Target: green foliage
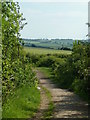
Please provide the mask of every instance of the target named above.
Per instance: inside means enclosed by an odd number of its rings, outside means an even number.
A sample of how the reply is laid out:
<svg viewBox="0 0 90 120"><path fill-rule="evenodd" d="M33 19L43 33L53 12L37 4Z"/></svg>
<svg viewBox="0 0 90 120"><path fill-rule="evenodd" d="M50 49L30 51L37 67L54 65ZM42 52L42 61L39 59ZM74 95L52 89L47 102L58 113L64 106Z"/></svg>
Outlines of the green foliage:
<svg viewBox="0 0 90 120"><path fill-rule="evenodd" d="M39 67L43 66L41 67L51 67L52 65L53 63L54 65L55 60L53 56L47 56L42 58L37 62L37 66Z"/></svg>
<svg viewBox="0 0 90 120"><path fill-rule="evenodd" d="M56 64L56 62L53 68L53 72L55 81L59 83L58 84L61 88L65 88L70 87L71 84L73 79L72 70L73 69L68 69L68 66L67 61L63 60L62 61L61 60L59 64Z"/></svg>
<svg viewBox="0 0 90 120"><path fill-rule="evenodd" d="M24 19L21 12L20 14L20 8L18 3L16 2L2 2L2 89L3 101L3 105L8 99L10 94L14 93L15 89L25 85L28 84L31 86L35 86L36 81L35 83L36 77L35 79L35 74L32 70L31 67L30 62L25 55L22 49L21 43L22 45L22 41L23 40L19 39L20 35L20 29L21 31L26 23L24 22L25 18Z"/></svg>
<svg viewBox="0 0 90 120"><path fill-rule="evenodd" d="M73 46L73 51L71 55L69 56L68 57L66 60L62 59L65 60L59 63L60 64L55 63L53 66L53 72L55 81L57 81L60 87L63 88L67 88L72 90L75 91L75 92L83 97L84 96L86 96L86 100L88 96L87 88L88 90L88 83L89 73L88 73L90 66L89 67L90 55L90 44L88 43L89 44L84 44L80 42L75 42Z"/></svg>
<svg viewBox="0 0 90 120"><path fill-rule="evenodd" d="M70 54L71 53L67 51L66 53L66 51L54 50L51 51L50 49L44 49L38 48L40 49L34 48L36 49L32 48L24 48L25 53L28 61L32 63L31 64L34 66L41 67L53 67L51 66L55 63L60 63L61 61L66 59Z"/></svg>
<svg viewBox="0 0 90 120"><path fill-rule="evenodd" d="M33 55L29 53L28 54L32 64L33 62L35 64L39 61L40 57L39 55Z"/></svg>
<svg viewBox="0 0 90 120"><path fill-rule="evenodd" d="M89 65L90 61L90 44L88 43L89 44L84 44L80 42L75 42L73 46L73 51L71 55L61 57L63 56L59 55L56 55L58 54L51 56L53 55L46 56L48 55L41 57L43 58L40 58L39 62L38 62L40 66L39 70L40 69L43 73L45 73L46 76L51 76L49 77L53 76L52 77L51 79L55 79L53 81L61 88L69 89L69 90L73 91L78 94L83 98L86 100L90 99L88 93L89 83L89 79L90 63ZM50 60L50 65L48 60L48 59ZM50 66L52 69L49 70ZM51 61L53 60L54 62L52 63ZM45 66L49 68L43 68L46 67ZM40 67L43 66L44 66L44 67Z"/></svg>

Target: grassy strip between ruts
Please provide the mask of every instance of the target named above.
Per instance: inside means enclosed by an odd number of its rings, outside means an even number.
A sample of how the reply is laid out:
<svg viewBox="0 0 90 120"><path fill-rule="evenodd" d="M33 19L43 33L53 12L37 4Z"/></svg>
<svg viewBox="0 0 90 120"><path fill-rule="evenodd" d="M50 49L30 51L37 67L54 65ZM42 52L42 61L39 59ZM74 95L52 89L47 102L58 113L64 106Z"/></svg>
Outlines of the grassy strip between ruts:
<svg viewBox="0 0 90 120"><path fill-rule="evenodd" d="M52 118L54 108L54 104L52 100L52 96L50 92L47 88L43 87L42 88L45 92L49 100L49 104L48 109L44 112L43 119L48 119ZM52 77L52 73L51 68L43 67L37 67L36 69L40 70L42 73L43 71L43 73L47 78L51 78Z"/></svg>
<svg viewBox="0 0 90 120"><path fill-rule="evenodd" d="M24 86L16 90L14 95L10 96L8 100L4 105L3 108L3 112L2 117L5 118L31 118L36 113L40 103L40 92L36 89L38 88L32 87L31 88L28 84L27 86Z"/></svg>
<svg viewBox="0 0 90 120"><path fill-rule="evenodd" d="M50 92L47 88L43 87L41 88L45 91L47 98L48 96L49 104L48 109L45 111L42 117L42 119L49 119L53 117L54 104L52 100L52 97Z"/></svg>
<svg viewBox="0 0 90 120"><path fill-rule="evenodd" d="M45 119L49 119L53 117L52 114L53 116L54 104L52 100L52 96L49 90L46 88L42 86L41 87L42 89L45 93L49 101L48 109L44 112L42 117L40 118ZM48 78L51 78L52 74L51 76L51 69L46 67L36 67L35 69L40 71L44 73L43 74Z"/></svg>

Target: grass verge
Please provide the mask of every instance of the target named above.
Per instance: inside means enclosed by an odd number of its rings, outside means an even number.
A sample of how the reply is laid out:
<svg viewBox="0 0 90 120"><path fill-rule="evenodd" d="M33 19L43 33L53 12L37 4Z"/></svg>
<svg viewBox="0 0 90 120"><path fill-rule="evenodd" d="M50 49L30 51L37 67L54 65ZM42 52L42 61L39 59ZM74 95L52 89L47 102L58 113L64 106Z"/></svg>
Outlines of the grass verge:
<svg viewBox="0 0 90 120"><path fill-rule="evenodd" d="M28 85L26 86L24 86L16 90L14 95L10 96L9 97L9 98L5 104L4 104L2 108L3 108L2 117L5 118L31 118L36 112L39 106L40 102L40 92L36 89L38 88L33 87L29 87Z"/></svg>

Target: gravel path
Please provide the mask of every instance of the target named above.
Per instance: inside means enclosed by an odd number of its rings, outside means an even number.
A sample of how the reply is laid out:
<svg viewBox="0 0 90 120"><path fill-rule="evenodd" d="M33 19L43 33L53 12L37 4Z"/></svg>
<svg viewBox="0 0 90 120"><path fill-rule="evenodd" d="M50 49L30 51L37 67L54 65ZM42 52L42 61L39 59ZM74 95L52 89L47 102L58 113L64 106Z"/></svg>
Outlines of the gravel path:
<svg viewBox="0 0 90 120"><path fill-rule="evenodd" d="M72 92L70 92L64 89L57 88L56 85L51 82L50 79L48 79L44 76L42 72L38 71L36 71L37 74L36 75L40 82L40 85L46 88L50 91L52 95L52 99L54 103L55 107L54 111L53 118L88 118L88 104L80 99L79 96L78 96ZM43 104L41 105L42 106L41 108L42 110L44 104L44 109L45 109L45 106L46 106L47 109L47 107L46 102L48 102L44 100Z"/></svg>
<svg viewBox="0 0 90 120"><path fill-rule="evenodd" d="M37 112L34 116L35 117L28 119L31 120L42 120L44 115L45 111L48 110L49 102L48 98L45 92L41 87L40 85L41 90L40 88L41 100L40 106Z"/></svg>

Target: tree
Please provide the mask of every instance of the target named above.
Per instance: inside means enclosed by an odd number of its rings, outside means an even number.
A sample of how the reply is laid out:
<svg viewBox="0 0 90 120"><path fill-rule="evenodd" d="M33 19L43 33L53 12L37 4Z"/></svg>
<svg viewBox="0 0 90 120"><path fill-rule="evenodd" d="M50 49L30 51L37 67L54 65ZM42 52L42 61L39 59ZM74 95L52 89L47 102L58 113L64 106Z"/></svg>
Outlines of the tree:
<svg viewBox="0 0 90 120"><path fill-rule="evenodd" d="M20 84L20 78L22 82L25 77L25 75L23 74L25 71L25 65L23 64L25 59L23 54L22 52L22 48L20 44L20 40L22 39L19 39L20 35L20 30L24 29L23 28L27 23L23 22L25 21L25 18L23 18L23 14L21 13L20 12L20 8L18 2L14 3L16 2L2 2L2 72L3 70L2 75L2 85L3 98L5 101L5 97L6 98L8 94L10 94L13 89L15 89L16 86Z"/></svg>

